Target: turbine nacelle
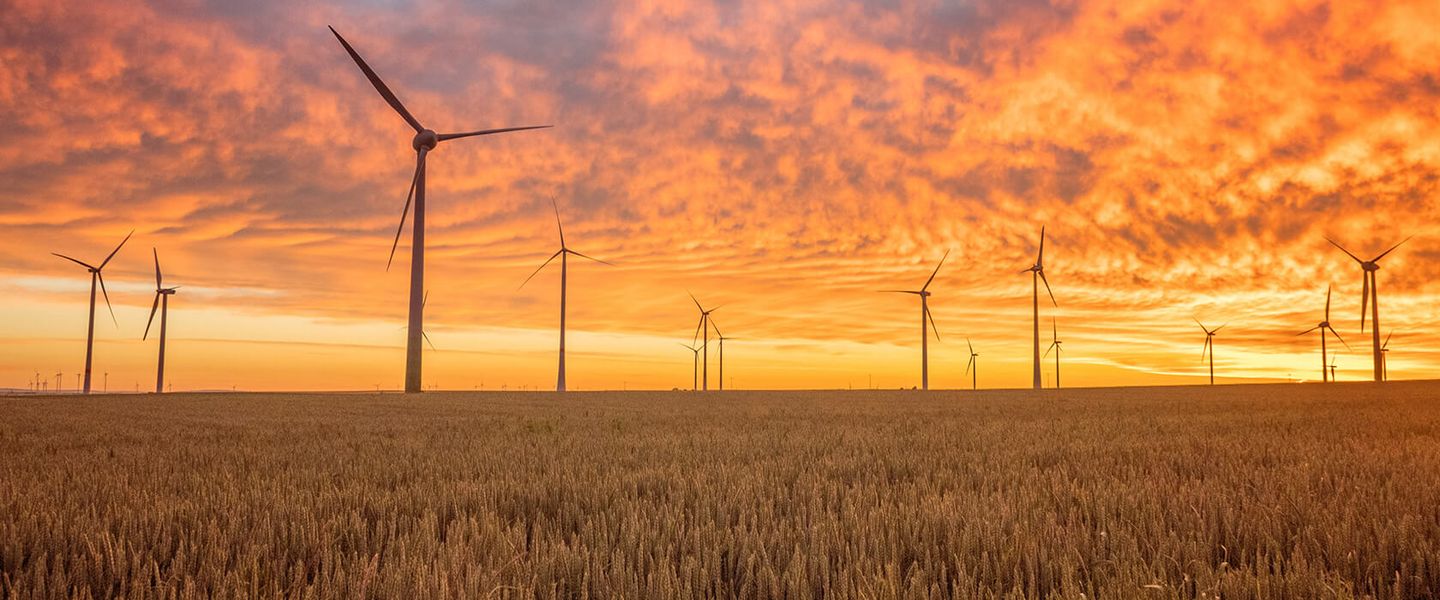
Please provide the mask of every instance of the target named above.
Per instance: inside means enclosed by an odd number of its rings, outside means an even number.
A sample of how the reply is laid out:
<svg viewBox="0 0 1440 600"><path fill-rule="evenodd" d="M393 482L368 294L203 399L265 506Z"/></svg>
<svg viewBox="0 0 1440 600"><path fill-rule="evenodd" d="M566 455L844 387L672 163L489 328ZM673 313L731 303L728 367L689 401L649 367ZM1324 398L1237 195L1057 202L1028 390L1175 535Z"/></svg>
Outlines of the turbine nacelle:
<svg viewBox="0 0 1440 600"><path fill-rule="evenodd" d="M435 149L439 142L439 135L434 131L427 128L418 132L413 139L412 144L413 148L418 152L423 148L427 151Z"/></svg>

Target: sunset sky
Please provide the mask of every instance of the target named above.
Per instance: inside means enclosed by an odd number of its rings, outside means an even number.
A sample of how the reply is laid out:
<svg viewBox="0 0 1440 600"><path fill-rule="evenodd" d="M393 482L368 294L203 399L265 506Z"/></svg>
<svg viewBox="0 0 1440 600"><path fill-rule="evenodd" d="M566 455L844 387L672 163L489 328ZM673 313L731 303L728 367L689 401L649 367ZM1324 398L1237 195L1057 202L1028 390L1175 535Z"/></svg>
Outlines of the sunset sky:
<svg viewBox="0 0 1440 600"><path fill-rule="evenodd" d="M947 249L951 256L932 286L931 307L942 338L931 342L931 387L968 387L966 337L979 351L981 388L1030 385L1030 275L1041 225L1047 226L1046 269L1060 308L1042 307L1046 345L1053 315L1065 346L1065 385L1204 383L1199 320L1218 327L1216 369L1224 382L1319 378L1318 336L1295 336L1321 320L1326 286L1334 284L1333 323L1348 343L1336 360L1341 380L1370 377L1369 334L1359 332L1361 269L1323 239L1328 235L1367 258L1412 235L1379 271L1382 332L1392 331L1391 377L1428 378L1440 372L1440 261L1440 3L1099 1L853 2L300 2L11 0L0 24L0 384L24 389L37 372L71 389L83 364L89 275L50 251L98 262L133 228L136 234L105 271L118 328L99 305L94 386L126 391L153 386L157 341L140 341L153 295L152 246L178 294L171 299L168 373L175 389L396 389L403 383L409 227L391 270L384 269L413 166L412 130L380 99L325 26L341 31L422 122L441 131L552 123L553 129L445 142L430 156L427 243L426 385L446 389L554 386L559 273L553 266L518 291L522 280L559 246L549 198L557 198L572 248L618 265L570 262L569 382L572 389L689 387L696 312L687 291L709 304L726 335L726 385L741 388L908 387L919 384L919 302L877 289L918 289Z"/></svg>

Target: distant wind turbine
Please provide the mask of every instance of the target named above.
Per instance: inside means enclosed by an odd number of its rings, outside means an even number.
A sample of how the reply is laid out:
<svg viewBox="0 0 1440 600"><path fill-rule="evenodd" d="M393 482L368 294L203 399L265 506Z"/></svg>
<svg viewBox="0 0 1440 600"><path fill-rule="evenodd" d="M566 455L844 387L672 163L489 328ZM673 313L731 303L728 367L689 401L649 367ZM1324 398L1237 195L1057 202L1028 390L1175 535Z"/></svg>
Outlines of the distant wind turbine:
<svg viewBox="0 0 1440 600"><path fill-rule="evenodd" d="M1205 344L1202 350L1201 360L1204 361L1206 357L1206 353L1208 350L1209 358L1210 385L1214 385L1214 372L1213 337L1227 325L1223 325L1211 331L1197 319L1195 321L1202 329L1206 334Z"/></svg>
<svg viewBox="0 0 1440 600"><path fill-rule="evenodd" d="M1373 350L1373 358L1374 380L1378 382L1384 380L1384 372L1380 335L1380 324L1378 306L1378 287L1377 272L1379 268L1378 262L1391 252L1411 239L1412 235L1369 261L1365 261L1358 257L1330 238L1325 238L1327 242L1342 250L1362 267L1364 278L1364 282L1362 294L1362 307L1361 332L1365 330L1365 323L1367 302L1371 311Z"/></svg>
<svg viewBox="0 0 1440 600"><path fill-rule="evenodd" d="M966 374L972 375L972 390L978 389L978 359L980 355L976 353L969 338L967 338L967 346L969 347L970 355L966 370Z"/></svg>
<svg viewBox="0 0 1440 600"><path fill-rule="evenodd" d="M1392 330L1386 337L1381 347L1382 379L1388 382L1388 345L1394 332Z"/></svg>
<svg viewBox="0 0 1440 600"><path fill-rule="evenodd" d="M1058 304L1055 299L1044 273L1043 260L1045 233L1045 227L1042 226L1039 248L1035 264L1021 273L1028 272L1032 273L1032 305L1034 317L1033 324L1033 388L1038 390L1042 388L1040 359L1041 360L1038 313L1038 286L1043 281L1053 305L1058 308Z"/></svg>
<svg viewBox="0 0 1440 600"><path fill-rule="evenodd" d="M90 300L85 365L83 376L83 393L89 394L91 389L91 378L94 332L94 325L96 294L95 295L97 281L103 295L112 318L112 322L118 327L103 279L102 270L133 234L133 229L112 252L97 267L68 256L51 252L55 256L69 260L86 268L91 275L91 281ZM57 391L61 385L57 382Z"/></svg>
<svg viewBox="0 0 1440 600"><path fill-rule="evenodd" d="M1327 286L1327 294L1324 319L1314 327L1296 335L1302 336L1318 330L1321 334L1320 337L1322 353L1322 381L1332 381L1333 379L1327 379L1326 365L1327 363L1327 331L1332 334L1349 349L1348 343L1345 342L1338 332L1334 330L1330 323L1331 288Z"/></svg>
<svg viewBox="0 0 1440 600"><path fill-rule="evenodd" d="M416 132L411 144L417 153L417 161L410 188L387 266L387 271L393 258L413 198L415 207L412 230L411 271L405 385L406 393L417 393L422 391L421 375L423 324L425 193L425 176L426 156L441 142L460 138L550 127L549 125L500 128L457 133L438 134L433 130L423 127L345 39L331 27L332 32L376 90L385 100Z"/></svg>
<svg viewBox="0 0 1440 600"><path fill-rule="evenodd" d="M557 257L561 258L560 303L560 334L558 371L556 389L560 392L566 391L566 364L565 360L566 320L566 304L568 261L568 256L573 255L607 265L614 266L612 263L591 257L568 248L563 233L563 228L558 210L558 206L552 197L552 208L554 209L559 232L560 248L543 263L520 285L521 289L547 265Z"/></svg>
<svg viewBox="0 0 1440 600"><path fill-rule="evenodd" d="M724 352L723 354L724 342L728 339L736 339L736 338L724 336L721 331L712 319L711 326L714 330L717 336L719 352L719 390L724 391Z"/></svg>
<svg viewBox="0 0 1440 600"><path fill-rule="evenodd" d="M928 307L928 298L931 294L928 290L928 286L932 283L948 256L949 251L947 250L926 282L919 290L881 290L887 293L903 293L916 295L920 297L922 312L921 318L922 332L921 338L922 344L922 390L928 390L928 338L932 331L939 342L940 336L938 329L934 324L933 317Z"/></svg>
<svg viewBox="0 0 1440 600"><path fill-rule="evenodd" d="M1060 357L1063 341L1058 339L1058 330L1054 318L1052 318L1052 337L1053 341L1049 348L1047 348L1045 355L1047 358L1052 350L1055 352L1055 367L1056 373L1055 386L1058 390L1061 386L1060 371Z"/></svg>
<svg viewBox="0 0 1440 600"><path fill-rule="evenodd" d="M680 343L684 347L692 351L692 390L698 389L699 379L699 358L700 348L693 345L691 345Z"/></svg>
<svg viewBox="0 0 1440 600"><path fill-rule="evenodd" d="M700 340L703 331L703 344L699 346L703 354L703 358L701 370L702 374L700 390L708 390L708 345L711 326L710 314L719 308L719 306L706 310L691 293L690 295L700 313L700 317L695 334L692 339L692 345Z"/></svg>
<svg viewBox="0 0 1440 600"><path fill-rule="evenodd" d="M1331 361L1329 366L1330 372L1330 381L1336 381L1335 375L1336 367L1336 362L1337 356L1331 355Z"/></svg>
<svg viewBox="0 0 1440 600"><path fill-rule="evenodd" d="M175 294L179 287L164 288L162 280L162 275L158 259L158 251L152 247L155 264L156 285L155 296L147 326L142 340L148 339L148 334L158 307L161 317L159 336L159 351L157 367L156 393L163 393L163 388L167 334L168 297Z"/></svg>

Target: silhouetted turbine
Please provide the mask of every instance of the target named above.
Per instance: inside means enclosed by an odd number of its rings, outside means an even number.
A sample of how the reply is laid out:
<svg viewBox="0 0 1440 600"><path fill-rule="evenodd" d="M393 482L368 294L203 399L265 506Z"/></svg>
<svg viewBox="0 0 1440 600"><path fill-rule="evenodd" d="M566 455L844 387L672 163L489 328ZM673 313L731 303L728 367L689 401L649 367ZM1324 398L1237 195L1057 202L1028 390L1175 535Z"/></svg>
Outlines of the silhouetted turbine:
<svg viewBox="0 0 1440 600"><path fill-rule="evenodd" d="M1393 329L1386 337L1381 347L1382 379L1388 382L1388 345L1393 333Z"/></svg>
<svg viewBox="0 0 1440 600"><path fill-rule="evenodd" d="M1371 310L1373 335L1373 358L1374 380L1378 382L1384 380L1381 352L1380 328L1378 306L1378 281L1376 275L1379 268L1378 262L1391 252L1411 239L1407 238L1369 261L1363 260L1358 257L1333 240L1327 237L1326 241L1340 249L1362 266L1364 277L1364 283L1362 293L1362 309L1361 332L1365 330L1365 314L1368 303Z"/></svg>
<svg viewBox="0 0 1440 600"><path fill-rule="evenodd" d="M1052 305L1058 308L1058 304L1055 299L1044 273L1043 260L1043 255L1045 235L1045 227L1042 226L1039 248L1035 265L1021 272L1032 272L1032 306L1034 318L1033 323L1033 388L1039 390L1042 386L1040 362L1041 358L1038 319L1038 285L1043 282L1052 301Z"/></svg>
<svg viewBox="0 0 1440 600"><path fill-rule="evenodd" d="M724 352L723 354L724 342L728 339L737 339L730 337L724 336L712 318L710 323L717 335L719 354L719 375L718 382L720 391L724 391Z"/></svg>
<svg viewBox="0 0 1440 600"><path fill-rule="evenodd" d="M692 360L692 390L698 389L699 377L699 358L700 348L694 346L681 343L679 344L692 351L693 355Z"/></svg>
<svg viewBox="0 0 1440 600"><path fill-rule="evenodd" d="M708 392L708 349L709 333L711 328L710 315L713 311L718 309L719 306L706 310L691 293L690 295L700 313L699 321L695 335L692 338L692 344L699 340L703 332L703 343L700 348L703 353L701 386L700 389Z"/></svg>
<svg viewBox="0 0 1440 600"><path fill-rule="evenodd" d="M1197 319L1195 321L1202 329L1206 334L1206 338L1201 357L1202 362L1205 361L1207 349L1209 353L1209 362L1210 384L1214 386L1214 372L1213 337L1228 324L1220 326L1214 330L1210 330Z"/></svg>
<svg viewBox="0 0 1440 600"><path fill-rule="evenodd" d="M418 154L415 171L387 266L388 271L413 198L415 207L412 232L412 256L405 385L406 393L422 392L421 373L421 342L423 335L425 177L426 156L441 142L460 138L550 127L549 125L500 128L457 133L439 134L421 125L345 39L330 26L332 32L377 91L385 100L416 132L411 144Z"/></svg>
<svg viewBox="0 0 1440 600"><path fill-rule="evenodd" d="M1054 318L1052 318L1052 337L1053 341L1049 348L1047 348L1045 355L1048 357L1052 349L1055 353L1056 383L1057 390L1061 387L1060 378L1060 355L1062 350L1061 346L1064 342L1058 339L1058 330Z"/></svg>
<svg viewBox="0 0 1440 600"><path fill-rule="evenodd" d="M975 352L969 338L967 338L967 343L970 353L970 358L967 364L966 373L972 375L972 390L978 389L978 360L979 354Z"/></svg>
<svg viewBox="0 0 1440 600"><path fill-rule="evenodd" d="M1324 319L1316 326L1298 334L1299 337L1317 330L1321 333L1320 337L1322 353L1322 381L1330 381L1326 371L1328 349L1327 348L1327 331L1331 333L1349 349L1348 343L1345 342L1338 332L1334 330L1330 323L1331 288L1327 285L1327 295L1325 307Z"/></svg>
<svg viewBox="0 0 1440 600"><path fill-rule="evenodd" d="M928 298L931 294L928 290L928 286L932 283L939 271L948 256L949 250L947 250L935 269L920 290L881 290L886 293L902 293L918 295L921 301L922 349L922 390L928 390L928 335L933 331L938 342L940 339L940 335L933 321L933 317L928 307Z"/></svg>
<svg viewBox="0 0 1440 600"><path fill-rule="evenodd" d="M168 297L176 293L178 286L169 288L163 288L162 275L158 259L158 251L152 247L152 253L154 257L156 282L155 296L145 332L142 336L142 340L148 339L148 332L152 324L158 307L161 317L159 337L159 351L157 367L157 374L156 393L163 393L165 358L167 335Z"/></svg>
<svg viewBox="0 0 1440 600"><path fill-rule="evenodd" d="M85 267L92 276L91 284L85 365L83 376L83 393L88 394L91 388L91 372L93 352L94 319L96 295L95 294L97 281L103 295L113 321L118 329L118 322L115 318L104 284L102 270L133 234L133 229L98 267L86 263L71 257L51 252L55 256L66 259ZM57 391L60 386L57 382Z"/></svg>
<svg viewBox="0 0 1440 600"><path fill-rule="evenodd" d="M536 275L556 257L561 257L560 314L560 335L558 372L556 389L560 392L566 391L566 365L565 358L567 277L568 269L568 255L573 255L607 265L614 266L613 263L593 258L568 248L565 242L558 206L552 197L552 206L555 212L560 241L560 249L543 263L521 284L521 288Z"/></svg>

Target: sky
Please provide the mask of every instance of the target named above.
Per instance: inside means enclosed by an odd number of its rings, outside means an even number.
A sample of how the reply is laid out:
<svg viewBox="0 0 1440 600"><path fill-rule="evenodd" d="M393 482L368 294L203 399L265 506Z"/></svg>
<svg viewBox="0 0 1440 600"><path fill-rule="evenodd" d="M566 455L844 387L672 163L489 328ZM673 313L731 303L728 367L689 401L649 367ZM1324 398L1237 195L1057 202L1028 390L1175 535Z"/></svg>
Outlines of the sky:
<svg viewBox="0 0 1440 600"><path fill-rule="evenodd" d="M101 298L95 322L95 389L152 389L158 341L142 339L154 294L152 248L177 293L169 302L167 378L174 389L308 390L400 388L403 378L410 254L408 225L391 269L385 269L413 168L412 131L376 93L325 26L342 32L422 123L442 132L549 123L555 128L444 142L428 159L425 387L440 389L553 388L556 368L559 272L555 265L519 286L558 246L553 197L571 248L615 264L569 263L568 378L570 389L667 389L692 385L693 292L727 336L724 382L728 388L897 388L920 384L919 301L884 289L917 289L949 252L929 291L938 336L929 345L931 387L970 387L968 338L979 355L979 387L1028 387L1031 379L1031 278L1041 227L1046 227L1045 268L1058 305L1041 304L1043 346L1063 339L1063 385L1205 384L1200 321L1216 328L1215 371L1220 382L1319 379L1319 334L1296 335L1322 320L1327 286L1332 286L1339 379L1370 378L1370 330L1360 333L1361 269L1325 236L1368 258L1414 235L1380 264L1380 311L1392 378L1432 378L1440 369L1436 310L1440 262L1440 4L1430 0L1359 3L1296 1L1209 3L1160 0L589 2L426 2L9 0L0 27L0 339L0 387L26 388L37 376L71 390L84 361L89 274L51 252L99 262L133 229L134 235L105 270L114 323ZM710 344L710 387L719 383L718 345ZM1045 380L1054 385L1053 355L1044 361Z"/></svg>

